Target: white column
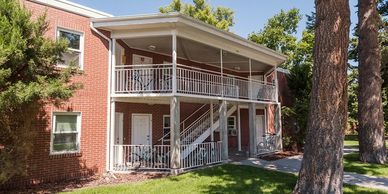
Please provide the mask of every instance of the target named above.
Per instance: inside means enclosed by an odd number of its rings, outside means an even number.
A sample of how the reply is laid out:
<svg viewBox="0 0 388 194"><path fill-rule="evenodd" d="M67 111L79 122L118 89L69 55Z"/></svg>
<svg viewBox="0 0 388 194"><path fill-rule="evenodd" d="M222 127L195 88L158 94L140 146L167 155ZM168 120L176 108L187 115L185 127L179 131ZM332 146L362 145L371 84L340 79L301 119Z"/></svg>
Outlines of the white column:
<svg viewBox="0 0 388 194"><path fill-rule="evenodd" d="M115 135L114 137L115 125L115 100L114 102L111 98L111 106L110 115L111 119L110 124L110 138L108 139L110 147L109 152L110 159L109 160L109 171L113 171L114 156L115 158L116 156L114 154L114 141Z"/></svg>
<svg viewBox="0 0 388 194"><path fill-rule="evenodd" d="M221 142L222 156L221 154L222 160L226 161L228 158L228 140L227 121L227 103L225 100L221 102L219 110L219 117L220 129L220 133L222 144Z"/></svg>
<svg viewBox="0 0 388 194"><path fill-rule="evenodd" d="M257 152L256 148L257 144L256 123L256 107L255 103L249 103L249 149L250 157L256 157L256 152Z"/></svg>
<svg viewBox="0 0 388 194"><path fill-rule="evenodd" d="M279 100L279 93L278 78L277 70L276 66L274 70L275 84L275 93L276 101L278 104Z"/></svg>
<svg viewBox="0 0 388 194"><path fill-rule="evenodd" d="M249 57L249 99L251 99L252 101L253 97L253 93L252 78L252 67L251 60Z"/></svg>
<svg viewBox="0 0 388 194"><path fill-rule="evenodd" d="M241 125L240 112L240 108L238 104L237 106L237 133L238 147L238 151L242 151L241 146Z"/></svg>
<svg viewBox="0 0 388 194"><path fill-rule="evenodd" d="M214 123L214 117L213 112L214 114L213 106L213 102L211 102L210 105L210 118L211 134L211 140L213 143L214 139L214 130L213 132L214 125L213 127Z"/></svg>
<svg viewBox="0 0 388 194"><path fill-rule="evenodd" d="M111 90L113 91L114 94L116 91L116 39L113 38L112 41L112 59L111 57L112 63L112 86Z"/></svg>
<svg viewBox="0 0 388 194"><path fill-rule="evenodd" d="M282 128L281 111L281 105L279 102L276 106L276 114L275 119L278 120L274 122L277 122L276 133L276 137L277 135L276 140L277 140L276 144L277 144L276 146L278 150L281 150L282 148Z"/></svg>
<svg viewBox="0 0 388 194"><path fill-rule="evenodd" d="M114 141L115 121L115 103L113 99L111 97L110 101L111 105L110 104L111 109L110 110L110 134L108 138L109 146L109 171L113 171L113 167L114 157L116 157L114 154ZM115 93L116 89L116 63L116 54L115 56L116 48L116 39L113 38L112 41L111 63L112 67L111 82L111 89L112 93Z"/></svg>
<svg viewBox="0 0 388 194"><path fill-rule="evenodd" d="M222 88L221 90L222 94L222 98L224 95L224 85L223 70L223 51L224 50L220 49L220 59L221 75L221 86Z"/></svg>
<svg viewBox="0 0 388 194"><path fill-rule="evenodd" d="M171 156L171 173L174 174L178 174L180 170L180 160L181 156L180 155L181 151L180 132L180 102L179 98L175 96L171 98L170 105L170 125L171 123L170 132L170 136Z"/></svg>
<svg viewBox="0 0 388 194"><path fill-rule="evenodd" d="M177 93L177 39L176 32L174 29L172 32L172 56L173 70L172 83L173 95Z"/></svg>

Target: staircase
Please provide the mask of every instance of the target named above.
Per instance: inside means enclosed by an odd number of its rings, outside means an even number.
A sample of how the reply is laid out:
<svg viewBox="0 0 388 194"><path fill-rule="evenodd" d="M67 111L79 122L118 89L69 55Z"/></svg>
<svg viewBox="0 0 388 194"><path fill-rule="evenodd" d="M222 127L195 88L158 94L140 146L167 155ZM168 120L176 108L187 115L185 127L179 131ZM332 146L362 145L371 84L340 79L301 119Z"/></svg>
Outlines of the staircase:
<svg viewBox="0 0 388 194"><path fill-rule="evenodd" d="M219 110L219 105L217 104L213 106L213 121L211 121L211 119L210 110L206 112L184 130L181 134L181 142L183 145L194 144L199 144L204 142L220 125L219 113L218 108ZM181 150L181 158L186 158L192 151L196 149L196 146L191 146L184 150ZM227 112L226 117L230 116L235 112L237 108L235 105L232 105L227 107ZM213 125L211 125L211 122L213 122Z"/></svg>

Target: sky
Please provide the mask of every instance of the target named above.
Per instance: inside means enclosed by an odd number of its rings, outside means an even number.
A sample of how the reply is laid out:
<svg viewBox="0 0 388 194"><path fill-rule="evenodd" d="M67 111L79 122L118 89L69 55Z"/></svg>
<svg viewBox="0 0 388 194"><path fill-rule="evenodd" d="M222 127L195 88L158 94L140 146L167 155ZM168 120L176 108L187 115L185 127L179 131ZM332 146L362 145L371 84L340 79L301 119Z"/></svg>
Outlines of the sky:
<svg viewBox="0 0 388 194"><path fill-rule="evenodd" d="M294 8L298 8L303 18L299 26L297 37L300 37L302 31L305 27L306 17L304 16L314 11L314 0L207 0L213 7L220 6L231 8L235 13L235 23L230 31L241 36L242 37L247 38L248 34L262 29L269 18L283 10L288 10ZM76 3L118 16L129 15L142 14L159 13L159 7L168 5L173 0L70 0ZM355 7L357 0L350 0L352 28L353 30L354 25L357 21L357 16L355 12L356 11ZM190 3L193 1L191 0L183 0L183 2Z"/></svg>

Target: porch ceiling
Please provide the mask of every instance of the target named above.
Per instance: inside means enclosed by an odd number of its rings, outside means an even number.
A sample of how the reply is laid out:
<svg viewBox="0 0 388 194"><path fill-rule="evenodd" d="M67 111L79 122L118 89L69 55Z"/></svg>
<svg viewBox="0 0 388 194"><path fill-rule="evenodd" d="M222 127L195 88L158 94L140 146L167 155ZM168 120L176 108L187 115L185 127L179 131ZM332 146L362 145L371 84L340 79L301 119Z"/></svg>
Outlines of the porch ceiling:
<svg viewBox="0 0 388 194"><path fill-rule="evenodd" d="M179 58L181 58L210 65L217 66L221 66L220 57L220 49L188 39L179 37L177 39L177 53ZM172 49L172 45L171 36L160 36L156 37L155 36L151 37L131 38L121 39L130 47L171 56ZM223 53L223 67L231 70L243 72L249 72L249 59L240 55L225 51ZM273 67L255 60L252 60L252 71L257 72L266 72Z"/></svg>
<svg viewBox="0 0 388 194"><path fill-rule="evenodd" d="M170 36L174 30L181 39L181 45L177 44L180 50L178 56L192 60L197 59L203 59L195 61L218 65L219 57L216 62L216 54L220 48L228 52L224 57L224 63L226 67L232 60L235 60L233 65L238 64L242 65L244 62L239 59L248 58L254 59L253 66L259 66L263 64L274 67L279 65L286 60L286 56L260 45L254 43L246 39L229 32L217 29L213 26L178 13L173 13L169 14L157 14L130 16L100 18L92 19L92 25L97 28L110 31L112 37L117 39L140 38L138 41L132 40L130 43L136 47L143 48L153 40L153 44L157 44L157 40L151 37ZM171 42L167 39L163 40L159 39L160 53L171 54ZM229 54L231 59L227 59ZM240 55L235 56L231 53ZM147 43L141 44L142 41ZM184 53L184 48L187 53Z"/></svg>

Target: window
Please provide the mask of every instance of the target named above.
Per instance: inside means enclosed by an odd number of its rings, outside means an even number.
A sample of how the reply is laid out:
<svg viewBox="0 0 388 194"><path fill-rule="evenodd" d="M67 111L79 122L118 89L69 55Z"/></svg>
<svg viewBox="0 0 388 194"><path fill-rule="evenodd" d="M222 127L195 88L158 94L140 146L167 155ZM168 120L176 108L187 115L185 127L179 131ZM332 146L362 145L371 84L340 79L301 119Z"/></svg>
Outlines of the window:
<svg viewBox="0 0 388 194"><path fill-rule="evenodd" d="M163 141L169 141L170 139L170 130L171 126L170 121L170 116L168 115L164 115L163 118Z"/></svg>
<svg viewBox="0 0 388 194"><path fill-rule="evenodd" d="M227 119L227 123L228 135L231 136L235 136L237 135L236 122L236 117L234 116L229 117Z"/></svg>
<svg viewBox="0 0 388 194"><path fill-rule="evenodd" d="M75 153L79 152L80 148L80 138L81 118L81 114L74 112L57 112L53 114L53 125L52 129L51 148L51 154L71 153Z"/></svg>
<svg viewBox="0 0 388 194"><path fill-rule="evenodd" d="M64 30L66 29L59 28L57 32L57 36L58 38L62 38L68 41L68 48L67 52L64 53L62 57L63 62L62 62L58 65L61 66L65 67L71 64L73 64L77 66L81 69L82 69L83 57L83 33L69 30Z"/></svg>

